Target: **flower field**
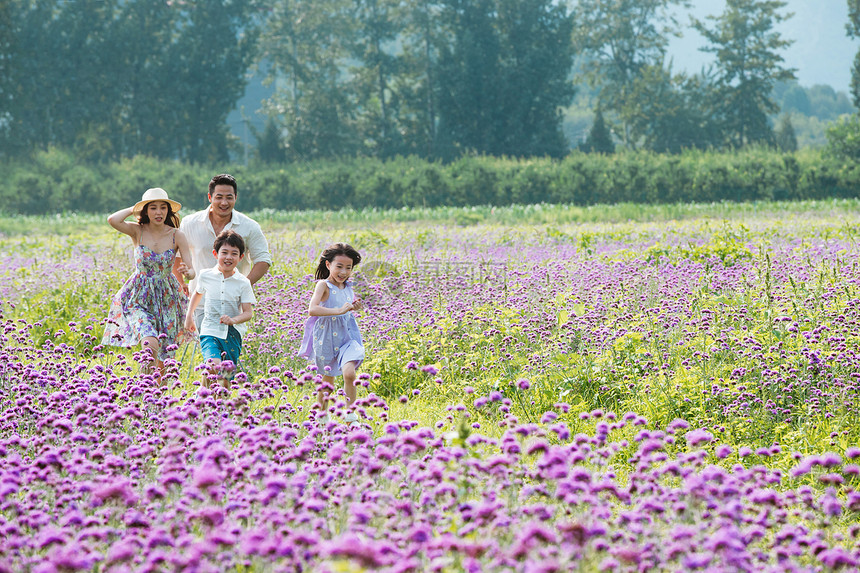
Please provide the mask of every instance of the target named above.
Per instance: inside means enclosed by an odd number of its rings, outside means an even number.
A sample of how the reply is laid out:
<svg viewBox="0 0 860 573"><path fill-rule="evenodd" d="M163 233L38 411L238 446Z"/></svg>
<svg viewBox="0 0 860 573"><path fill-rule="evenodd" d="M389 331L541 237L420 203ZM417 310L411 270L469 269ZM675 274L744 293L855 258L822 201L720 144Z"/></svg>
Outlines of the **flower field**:
<svg viewBox="0 0 860 573"><path fill-rule="evenodd" d="M99 345L110 297L131 270L130 245L97 218L0 222L0 483L0 572L141 571L331 572L852 571L860 570L860 244L860 201L726 206L602 214L562 207L303 214L259 213L277 264L255 288L259 301L232 390L198 386L199 349L179 347L175 371L162 386L141 372L135 353ZM320 249L335 239L348 241L363 253L355 288L368 307L357 315L368 354L359 379L359 426L345 425L342 397L325 425L316 421L315 394L321 378L296 356L313 282L311 275Z"/></svg>

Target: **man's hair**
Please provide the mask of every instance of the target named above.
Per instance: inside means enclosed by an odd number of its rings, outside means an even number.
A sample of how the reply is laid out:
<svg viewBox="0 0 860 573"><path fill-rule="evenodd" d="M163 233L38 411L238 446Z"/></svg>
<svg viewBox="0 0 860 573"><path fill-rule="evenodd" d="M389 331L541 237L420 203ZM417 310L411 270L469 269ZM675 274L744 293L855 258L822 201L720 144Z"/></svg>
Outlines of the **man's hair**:
<svg viewBox="0 0 860 573"><path fill-rule="evenodd" d="M239 251L240 255L244 255L245 249L245 243L242 237L238 233L231 229L220 232L215 241L213 248L217 253L224 244L237 248Z"/></svg>
<svg viewBox="0 0 860 573"><path fill-rule="evenodd" d="M234 192L234 195L238 195L237 183L235 178L231 175L225 173L223 174L215 175L209 183L209 194L211 195L217 185L228 185L232 187Z"/></svg>

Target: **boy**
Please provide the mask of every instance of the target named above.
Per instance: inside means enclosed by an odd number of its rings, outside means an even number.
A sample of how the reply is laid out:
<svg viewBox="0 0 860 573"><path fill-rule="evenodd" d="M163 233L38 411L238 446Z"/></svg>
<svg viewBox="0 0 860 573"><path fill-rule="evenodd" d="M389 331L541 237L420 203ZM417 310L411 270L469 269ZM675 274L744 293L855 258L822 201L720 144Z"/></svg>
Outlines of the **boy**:
<svg viewBox="0 0 860 573"><path fill-rule="evenodd" d="M204 314L200 327L200 341L204 358L209 366L209 374L215 375L226 388L230 375L220 368L221 359L237 363L241 351L242 337L246 330L246 322L251 319L256 300L249 280L235 269L245 253L245 244L243 238L233 230L225 230L218 235L214 243L213 253L217 262L215 267L202 270L199 274L195 290L190 300L185 320L185 328L191 331L195 330L194 311L202 299L204 303ZM209 386L209 377L204 375L204 386Z"/></svg>

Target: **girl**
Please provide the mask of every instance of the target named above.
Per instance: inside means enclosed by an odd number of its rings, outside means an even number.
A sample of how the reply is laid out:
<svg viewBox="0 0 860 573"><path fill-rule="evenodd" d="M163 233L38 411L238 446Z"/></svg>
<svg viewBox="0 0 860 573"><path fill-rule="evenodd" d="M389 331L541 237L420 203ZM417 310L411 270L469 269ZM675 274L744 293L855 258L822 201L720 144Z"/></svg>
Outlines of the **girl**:
<svg viewBox="0 0 860 573"><path fill-rule="evenodd" d="M171 356L173 351L166 350L169 346L182 343L189 334L182 329L185 316L187 298L178 280L171 272L178 250L183 261L191 260L186 238L178 228L180 203L169 199L167 192L160 188L151 188L144 193L142 199L133 206L110 215L107 222L115 229L130 236L134 246L136 270L125 282L113 298L103 338L102 344L124 347L131 347L141 343L150 357L144 371L151 372L153 363L161 377L164 359ZM177 271L190 280L195 272L184 263L177 265ZM125 222L130 215L134 215L138 222Z"/></svg>
<svg viewBox="0 0 860 573"><path fill-rule="evenodd" d="M332 384L336 376L342 375L348 407L356 400L356 370L363 360L365 355L362 339L354 316L351 311L361 309L361 303L355 296L349 279L354 269L361 262L361 255L349 244L337 243L325 249L320 258L314 277L318 280L308 307L309 318L306 323L300 356L313 360L326 382ZM321 390L317 396L322 414L320 421L327 421L326 409L327 395ZM346 416L346 422L356 422L357 416L353 411Z"/></svg>

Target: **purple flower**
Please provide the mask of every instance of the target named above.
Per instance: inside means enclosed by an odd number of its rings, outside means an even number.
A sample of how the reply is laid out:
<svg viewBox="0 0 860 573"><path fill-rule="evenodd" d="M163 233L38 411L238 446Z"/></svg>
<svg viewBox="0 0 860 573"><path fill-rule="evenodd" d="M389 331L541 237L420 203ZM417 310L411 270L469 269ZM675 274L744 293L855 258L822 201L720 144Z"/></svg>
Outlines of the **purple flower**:
<svg viewBox="0 0 860 573"><path fill-rule="evenodd" d="M685 434L685 438L689 447L694 448L703 443L710 443L714 438L713 434L703 429L695 429L689 431Z"/></svg>
<svg viewBox="0 0 860 573"><path fill-rule="evenodd" d="M207 463L201 466L198 466L194 473L193 482L196 487L204 490L210 487L221 483L221 477L218 468L210 463Z"/></svg>
<svg viewBox="0 0 860 573"><path fill-rule="evenodd" d="M718 459L724 459L732 454L733 448L725 444L721 444L716 447L715 451L715 455L716 455Z"/></svg>

